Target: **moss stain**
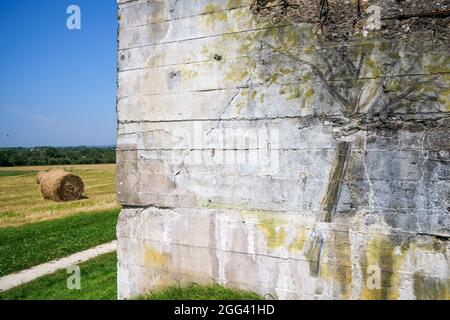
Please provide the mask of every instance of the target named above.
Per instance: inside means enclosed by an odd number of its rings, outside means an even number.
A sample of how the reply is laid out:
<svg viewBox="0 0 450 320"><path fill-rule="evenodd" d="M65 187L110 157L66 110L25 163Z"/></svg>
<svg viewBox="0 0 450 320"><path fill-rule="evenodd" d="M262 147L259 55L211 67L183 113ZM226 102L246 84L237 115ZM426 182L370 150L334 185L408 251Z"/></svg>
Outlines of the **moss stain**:
<svg viewBox="0 0 450 320"><path fill-rule="evenodd" d="M306 258L307 258L309 262L310 276L315 277L315 278L319 277L320 271L321 260L322 252L324 244L324 241L321 234L314 231L309 234L304 250L304 254Z"/></svg>
<svg viewBox="0 0 450 320"><path fill-rule="evenodd" d="M234 8L241 7L242 5L242 0L229 0L227 4L227 8Z"/></svg>
<svg viewBox="0 0 450 320"><path fill-rule="evenodd" d="M273 250L280 247L284 246L286 237L285 227L281 226L281 224L279 220L275 218L261 218L258 223L257 226L264 234L267 241L267 245L269 249Z"/></svg>
<svg viewBox="0 0 450 320"><path fill-rule="evenodd" d="M368 300L397 300L399 296L398 292L399 284L399 270L406 256L407 251L405 247L394 244L388 236L380 235L374 235L367 245L365 255L360 259L360 263L363 274L363 279L361 299ZM368 266L376 266L380 269L381 283L381 288L369 288L368 283L368 278L372 275L368 273Z"/></svg>
<svg viewBox="0 0 450 320"><path fill-rule="evenodd" d="M168 254L162 253L157 250L146 243L144 245L144 265L147 266L156 266L161 267L165 266L170 259L170 257Z"/></svg>
<svg viewBox="0 0 450 320"><path fill-rule="evenodd" d="M369 69L372 76L373 77L378 78L382 75L382 71L376 64L372 59L368 58L365 61L366 65Z"/></svg>
<svg viewBox="0 0 450 320"><path fill-rule="evenodd" d="M181 79L185 81L191 80L195 78L198 74L198 72L193 70L181 70Z"/></svg>
<svg viewBox="0 0 450 320"><path fill-rule="evenodd" d="M297 88L292 88L294 89L289 90L290 95L285 99L290 100L292 100L300 98L302 96L302 92L301 90Z"/></svg>
<svg viewBox="0 0 450 320"><path fill-rule="evenodd" d="M450 57L446 57L443 61L437 57L434 59L432 58L433 63L424 66L425 71L431 74L443 74L450 73Z"/></svg>
<svg viewBox="0 0 450 320"><path fill-rule="evenodd" d="M228 21L228 16L226 11L222 11L220 7L217 5L210 3L203 8L202 12L204 15L203 19L205 24L210 27L215 25L215 24L219 22L223 22L224 23Z"/></svg>
<svg viewBox="0 0 450 320"><path fill-rule="evenodd" d="M236 111L238 115L240 115L242 110L245 106L246 104L244 102L241 102L237 103L236 107Z"/></svg>
<svg viewBox="0 0 450 320"><path fill-rule="evenodd" d="M445 106L445 110L446 112L450 112L450 89L448 88L444 90L443 91L439 97L439 103L444 106Z"/></svg>
<svg viewBox="0 0 450 320"><path fill-rule="evenodd" d="M312 88L310 88L306 91L305 96L305 98L309 100L314 96L315 92L316 91Z"/></svg>
<svg viewBox="0 0 450 320"><path fill-rule="evenodd" d="M435 278L429 277L420 272L414 272L414 292L416 299L421 300L449 300L450 298L448 290L448 283L439 279Z"/></svg>
<svg viewBox="0 0 450 320"><path fill-rule="evenodd" d="M352 268L351 251L350 236L348 231L337 231L333 233L333 241L327 241L327 244L323 254L329 261L323 264L319 276L322 278L332 280L334 293L340 299L350 299L352 292Z"/></svg>
<svg viewBox="0 0 450 320"><path fill-rule="evenodd" d="M297 226L296 236L293 242L289 245L288 250L291 252L303 251L304 249L305 243L308 237L308 232L306 228L305 227Z"/></svg>

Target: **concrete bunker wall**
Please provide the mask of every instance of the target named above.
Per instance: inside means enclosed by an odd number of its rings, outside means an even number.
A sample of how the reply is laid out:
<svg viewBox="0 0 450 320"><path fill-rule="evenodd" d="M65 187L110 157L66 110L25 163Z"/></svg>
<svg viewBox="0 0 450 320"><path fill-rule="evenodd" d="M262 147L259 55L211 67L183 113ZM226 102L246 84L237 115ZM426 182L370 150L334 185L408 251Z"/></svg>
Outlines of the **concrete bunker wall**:
<svg viewBox="0 0 450 320"><path fill-rule="evenodd" d="M118 225L118 282L120 298L128 298L171 283L188 281L205 282L215 281L283 299L449 299L449 275L448 269L450 224L449 213L449 58L446 46L415 34L399 39L382 37L375 32L335 42L324 40L310 24L272 23L251 13L248 2L237 0L135 0L119 0L117 189L119 200L123 206Z"/></svg>

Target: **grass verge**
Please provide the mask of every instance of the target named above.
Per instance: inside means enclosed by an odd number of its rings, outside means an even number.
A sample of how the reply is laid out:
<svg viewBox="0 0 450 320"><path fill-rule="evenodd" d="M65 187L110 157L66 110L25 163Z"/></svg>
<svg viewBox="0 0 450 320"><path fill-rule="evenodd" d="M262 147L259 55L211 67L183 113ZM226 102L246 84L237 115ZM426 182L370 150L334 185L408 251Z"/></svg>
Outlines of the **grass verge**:
<svg viewBox="0 0 450 320"><path fill-rule="evenodd" d="M260 296L255 293L232 288L227 288L218 284L202 285L192 283L184 286L176 285L167 287L157 291L138 297L138 300L263 300Z"/></svg>
<svg viewBox="0 0 450 320"><path fill-rule="evenodd" d="M68 275L65 269L49 275L35 280L29 283L7 291L0 294L0 300L117 300L116 280L117 274L117 258L116 253L112 253L103 255L79 265L81 273L81 290L71 290L67 288L67 283Z"/></svg>
<svg viewBox="0 0 450 320"><path fill-rule="evenodd" d="M116 279L117 275L117 257L116 253L112 253L103 255L79 265L81 273L81 290L71 290L67 288L67 280L69 276L64 269L55 273L35 280L31 282L4 292L0 294L0 300L115 300L117 297ZM236 289L224 287L218 284L202 285L192 283L184 286L170 286L140 297L136 300L262 300L261 297L254 293Z"/></svg>
<svg viewBox="0 0 450 320"><path fill-rule="evenodd" d="M94 213L88 213L78 214L63 218L16 227L0 228L0 276L4 276L8 274L26 269L49 261L67 256L80 251L86 250L95 246L112 241L116 238L116 225L120 209L115 209Z"/></svg>

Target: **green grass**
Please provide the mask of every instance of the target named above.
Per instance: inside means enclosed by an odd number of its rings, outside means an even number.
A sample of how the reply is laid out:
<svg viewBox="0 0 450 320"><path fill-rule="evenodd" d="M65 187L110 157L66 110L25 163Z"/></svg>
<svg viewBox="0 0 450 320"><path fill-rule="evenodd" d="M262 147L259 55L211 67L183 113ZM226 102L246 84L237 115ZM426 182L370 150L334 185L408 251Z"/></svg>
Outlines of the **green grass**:
<svg viewBox="0 0 450 320"><path fill-rule="evenodd" d="M35 280L31 282L9 290L0 294L0 300L115 300L117 297L117 286L116 282L117 274L117 257L116 253L112 253L103 255L79 265L81 273L81 290L71 290L67 288L67 280L69 276L65 269L52 274ZM254 293L236 289L224 287L218 284L202 285L192 283L185 286L170 286L140 297L136 300L262 300L261 297Z"/></svg>
<svg viewBox="0 0 450 320"><path fill-rule="evenodd" d="M262 298L255 293L232 288L227 288L218 284L202 285L192 283L184 286L176 285L164 288L158 291L153 292L138 298L138 300L262 300Z"/></svg>
<svg viewBox="0 0 450 320"><path fill-rule="evenodd" d="M0 177L8 177L24 175L28 174L29 175L34 175L37 173L33 171L4 171L0 170Z"/></svg>
<svg viewBox="0 0 450 320"><path fill-rule="evenodd" d="M35 280L29 283L2 293L0 293L0 300L115 300L117 297L116 280L117 275L117 260L116 253L112 253L103 255L79 265L81 273L81 290L69 290L67 287L67 281L68 275L65 269L50 275Z"/></svg>
<svg viewBox="0 0 450 320"><path fill-rule="evenodd" d="M0 277L11 273L29 268L52 260L70 255L116 239L116 225L119 213L119 209L115 209L94 213L88 213L78 214L63 218L15 227L0 228Z"/></svg>

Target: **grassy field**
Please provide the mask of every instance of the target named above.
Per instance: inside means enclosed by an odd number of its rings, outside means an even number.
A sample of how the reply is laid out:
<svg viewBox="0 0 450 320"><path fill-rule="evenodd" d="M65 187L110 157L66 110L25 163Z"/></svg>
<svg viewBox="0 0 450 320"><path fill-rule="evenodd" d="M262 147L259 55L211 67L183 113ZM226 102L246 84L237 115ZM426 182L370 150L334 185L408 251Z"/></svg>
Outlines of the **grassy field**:
<svg viewBox="0 0 450 320"><path fill-rule="evenodd" d="M69 290L67 287L67 280L68 276L65 269L52 274L38 279L29 283L7 291L0 294L0 300L113 300L117 299L116 277L117 277L117 260L116 253L103 255L79 265L81 273L81 290ZM203 286L195 284L190 284L186 286L171 286L138 298L138 300L261 300L262 298L254 293L224 287L218 284L214 284Z"/></svg>
<svg viewBox="0 0 450 320"><path fill-rule="evenodd" d="M82 213L55 220L40 222L17 227L8 227L0 229L0 277L11 273L32 267L55 259L64 257L116 239L116 225L119 213L119 209L110 209L110 210L94 213Z"/></svg>
<svg viewBox="0 0 450 320"><path fill-rule="evenodd" d="M104 164L102 165L81 165L59 166L44 166L0 168L0 228L10 226L16 226L29 223L59 218L83 212L95 212L119 208L119 204L115 200L115 164ZM48 168L63 168L78 175L83 179L85 186L85 193L88 198L79 201L64 203L58 203L43 199L39 191L39 187L36 183L36 175L38 171L50 169Z"/></svg>
<svg viewBox="0 0 450 320"><path fill-rule="evenodd" d="M61 270L53 274L40 278L21 286L2 293L0 293L0 300L115 300L117 297L116 280L117 268L117 260L116 253L112 253L97 257L80 265L81 277L81 290L69 290L67 287L67 280L68 276L66 270Z"/></svg>
<svg viewBox="0 0 450 320"><path fill-rule="evenodd" d="M0 168L0 277L103 244L116 239L116 227L120 206L115 199L115 165L91 165L47 166ZM82 290L68 290L66 286L67 273L63 270L0 294L0 299L116 299L116 253L91 260L82 265ZM80 176L84 182L86 199L64 203L59 203L43 199L36 181L37 172L51 168L63 168Z"/></svg>

